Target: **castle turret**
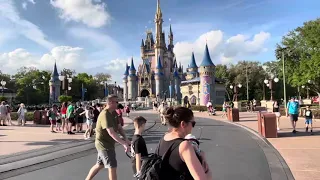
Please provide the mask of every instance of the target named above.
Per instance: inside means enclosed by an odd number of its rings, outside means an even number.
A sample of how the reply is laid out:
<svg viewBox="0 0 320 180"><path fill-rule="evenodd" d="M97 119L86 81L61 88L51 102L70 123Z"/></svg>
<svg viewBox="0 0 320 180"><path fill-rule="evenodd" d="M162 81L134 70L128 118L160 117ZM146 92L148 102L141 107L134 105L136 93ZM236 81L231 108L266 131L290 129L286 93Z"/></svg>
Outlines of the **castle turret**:
<svg viewBox="0 0 320 180"><path fill-rule="evenodd" d="M135 100L137 96L137 78L136 71L133 60L133 56L131 59L131 64L129 69L128 82L128 99Z"/></svg>
<svg viewBox="0 0 320 180"><path fill-rule="evenodd" d="M160 0L157 0L157 7L155 17L154 23L155 21L155 26L156 40L154 46L155 56L157 59L160 55L161 60L163 60L164 49L165 47L164 34L162 30L162 26L163 22L162 12L160 6ZM161 62L162 64L164 63L162 62Z"/></svg>
<svg viewBox="0 0 320 180"><path fill-rule="evenodd" d="M142 38L141 47L140 45L141 53L141 58L145 57L144 56L145 44L144 46L144 41Z"/></svg>
<svg viewBox="0 0 320 180"><path fill-rule="evenodd" d="M191 60L189 65L187 69L187 75L186 79L188 80L193 79L199 76L198 69L198 67L196 63L195 57L193 51L192 53Z"/></svg>
<svg viewBox="0 0 320 180"><path fill-rule="evenodd" d="M181 102L181 100L182 96L180 88L181 86L181 78L178 72L178 70L176 66L175 66L173 74L174 83L175 87L174 85L175 93L175 98L179 105Z"/></svg>
<svg viewBox="0 0 320 180"><path fill-rule="evenodd" d="M215 102L215 66L211 59L208 48L207 44L206 43L203 60L200 66L199 72L200 76L200 86L201 91L200 98L201 105L205 105L209 102L207 101L212 101L214 106Z"/></svg>
<svg viewBox="0 0 320 180"><path fill-rule="evenodd" d="M171 23L170 25L170 31L168 37L168 42L169 40L168 45L168 49L169 51L173 51L174 46L173 43L173 34L171 26Z"/></svg>
<svg viewBox="0 0 320 180"><path fill-rule="evenodd" d="M58 99L60 95L61 80L60 82L59 78L59 74L57 68L56 62L55 62L52 74L51 73L51 78L49 82L50 91L49 104L56 103L58 102Z"/></svg>
<svg viewBox="0 0 320 180"><path fill-rule="evenodd" d="M161 62L160 56L158 56L157 67L156 65L155 73L156 89L156 96L161 98L162 94L161 93L163 90L163 77L164 75L162 71L163 71L163 68Z"/></svg>
<svg viewBox="0 0 320 180"><path fill-rule="evenodd" d="M124 87L123 88L123 98L125 102L128 100L128 82L129 68L130 68L126 62L125 72L123 78Z"/></svg>

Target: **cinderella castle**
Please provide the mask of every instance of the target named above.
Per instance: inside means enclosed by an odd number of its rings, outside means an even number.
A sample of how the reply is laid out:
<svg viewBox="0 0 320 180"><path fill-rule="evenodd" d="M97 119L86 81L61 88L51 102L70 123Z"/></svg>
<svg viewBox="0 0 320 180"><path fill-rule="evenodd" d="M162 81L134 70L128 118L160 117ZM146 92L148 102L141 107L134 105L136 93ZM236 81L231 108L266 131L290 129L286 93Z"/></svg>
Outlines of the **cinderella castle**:
<svg viewBox="0 0 320 180"><path fill-rule="evenodd" d="M124 100L135 100L139 97L150 97L158 99L156 100L167 98L173 99L180 104L183 99L183 103L191 102L191 104L206 105L208 101L212 101L214 103L223 103L224 95L224 86L215 77L215 66L211 60L207 45L203 45L205 46L204 58L199 68L196 64L194 55L192 52L190 63L185 74L183 71L183 66L179 62L179 66L173 51L174 46L173 41L174 36L170 25L168 37L168 46L166 43L165 34L162 29L163 22L162 13L159 0L157 0L157 5L155 17L155 39L151 30L147 30L146 35L146 40L142 39L140 49L142 62L136 69L132 58L130 66L126 65L123 80L124 86L123 93ZM220 92L219 94L217 91L217 87Z"/></svg>

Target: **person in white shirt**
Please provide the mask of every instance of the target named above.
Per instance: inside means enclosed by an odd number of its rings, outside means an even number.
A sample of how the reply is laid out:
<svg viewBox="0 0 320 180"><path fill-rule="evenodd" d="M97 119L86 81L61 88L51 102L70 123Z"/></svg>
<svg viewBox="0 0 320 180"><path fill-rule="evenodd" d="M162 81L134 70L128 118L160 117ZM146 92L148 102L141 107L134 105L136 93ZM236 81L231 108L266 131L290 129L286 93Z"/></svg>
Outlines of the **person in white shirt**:
<svg viewBox="0 0 320 180"><path fill-rule="evenodd" d="M24 104L22 103L21 102L20 107L17 112L19 116L18 119L18 125L21 125L21 123L23 127L24 126L26 122L25 119L25 115L27 111Z"/></svg>
<svg viewBox="0 0 320 180"><path fill-rule="evenodd" d="M5 105L5 103L6 102L2 101L0 107L0 125L7 126L6 122L7 118L8 109L7 108ZM3 122L1 125L1 121Z"/></svg>

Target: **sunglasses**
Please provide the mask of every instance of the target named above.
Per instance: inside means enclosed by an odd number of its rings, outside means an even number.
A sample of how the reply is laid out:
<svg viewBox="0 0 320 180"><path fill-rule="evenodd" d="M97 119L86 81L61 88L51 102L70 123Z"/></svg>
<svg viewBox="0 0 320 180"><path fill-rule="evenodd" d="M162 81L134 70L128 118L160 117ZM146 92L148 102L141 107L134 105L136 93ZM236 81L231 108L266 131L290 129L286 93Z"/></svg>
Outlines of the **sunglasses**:
<svg viewBox="0 0 320 180"><path fill-rule="evenodd" d="M190 121L192 125L192 127L195 127L196 122L194 121Z"/></svg>

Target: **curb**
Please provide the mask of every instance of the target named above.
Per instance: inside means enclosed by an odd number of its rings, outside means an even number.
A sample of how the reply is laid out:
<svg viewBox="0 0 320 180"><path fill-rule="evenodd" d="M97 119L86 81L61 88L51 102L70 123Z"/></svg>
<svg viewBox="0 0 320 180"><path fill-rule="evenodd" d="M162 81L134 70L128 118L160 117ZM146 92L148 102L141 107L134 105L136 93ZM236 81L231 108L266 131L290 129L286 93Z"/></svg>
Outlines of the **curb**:
<svg viewBox="0 0 320 180"><path fill-rule="evenodd" d="M254 136L253 139L257 140L258 144L264 152L265 155L268 162L272 180L285 180L283 179L291 180L295 180L295 179L288 165L277 149L264 137L259 134L258 132L244 125L232 122L216 120L217 121L224 122L244 129L252 135Z"/></svg>

